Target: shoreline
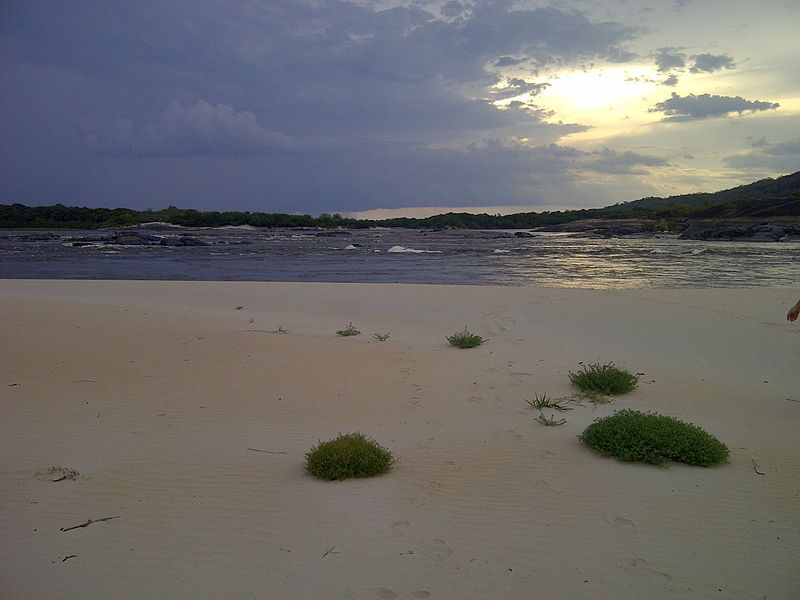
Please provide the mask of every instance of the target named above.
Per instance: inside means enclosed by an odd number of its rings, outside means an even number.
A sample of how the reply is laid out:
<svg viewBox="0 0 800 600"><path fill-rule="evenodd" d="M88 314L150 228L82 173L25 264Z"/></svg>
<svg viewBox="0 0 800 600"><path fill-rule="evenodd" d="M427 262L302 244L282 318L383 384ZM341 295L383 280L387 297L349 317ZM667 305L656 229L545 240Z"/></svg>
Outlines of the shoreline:
<svg viewBox="0 0 800 600"><path fill-rule="evenodd" d="M800 449L793 443L800 420L796 372L800 361L800 327L784 320L799 290L786 288L611 290L412 284L23 280L0 280L0 311L5 338L0 359L2 454L0 520L6 539L0 585L10 597L193 597L506 598L731 597L790 597L800 586L794 567L800 560ZM592 420L624 408L656 411L696 423L730 446L730 463L710 469L671 464L667 470L600 457L575 439ZM572 396L567 373L585 363L612 361L642 375L638 389L605 405L576 404L562 427L541 427L523 399L544 393L555 398ZM392 471L376 479L327 483L303 473L304 453L318 441L360 429L393 451L398 460ZM464 326L489 340L477 349L456 350L444 339ZM52 465L78 470L79 480L52 482L35 476ZM352 339L335 336L350 321L364 333ZM59 529L110 516L119 518L66 532ZM392 334L384 343L371 338L377 332Z"/></svg>

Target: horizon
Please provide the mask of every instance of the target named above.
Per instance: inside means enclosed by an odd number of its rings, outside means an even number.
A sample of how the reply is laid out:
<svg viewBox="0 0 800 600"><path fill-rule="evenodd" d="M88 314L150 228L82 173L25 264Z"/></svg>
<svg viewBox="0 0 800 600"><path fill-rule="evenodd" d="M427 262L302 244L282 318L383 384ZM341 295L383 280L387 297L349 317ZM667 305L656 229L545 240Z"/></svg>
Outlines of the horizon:
<svg viewBox="0 0 800 600"><path fill-rule="evenodd" d="M793 60L800 50L793 28L800 18L800 6L776 0L760 3L678 0L672 3L611 0L553 2L489 0L482 2L379 0L340 0L316 4L284 0L227 7L178 1L140 3L132 12L127 3L110 1L100 7L11 0L0 15L0 135L8 142L0 148L0 198L33 206L56 202L95 208L115 205L141 210L151 206L190 205L199 210L267 212L292 214L419 215L464 212L487 214L596 208L646 197L713 192L796 171L800 162L800 77Z"/></svg>

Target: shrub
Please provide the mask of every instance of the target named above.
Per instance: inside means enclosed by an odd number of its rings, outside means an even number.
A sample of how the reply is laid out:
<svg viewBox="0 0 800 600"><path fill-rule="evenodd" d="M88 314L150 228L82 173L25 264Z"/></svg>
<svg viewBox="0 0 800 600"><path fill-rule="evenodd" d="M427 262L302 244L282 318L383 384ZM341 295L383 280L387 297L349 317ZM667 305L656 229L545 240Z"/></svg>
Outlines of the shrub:
<svg viewBox="0 0 800 600"><path fill-rule="evenodd" d="M356 328L351 321L346 328L345 328L336 332L338 335L346 337L353 336L361 334L361 331Z"/></svg>
<svg viewBox="0 0 800 600"><path fill-rule="evenodd" d="M590 397L595 397L599 395L614 395L628 393L638 386L638 376L632 374L625 370L618 368L611 362L604 365L594 364L583 367L581 371L575 372L569 371L569 381L584 394Z"/></svg>
<svg viewBox="0 0 800 600"><path fill-rule="evenodd" d="M469 332L465 325L464 331L455 333L452 335L447 337L448 342L452 345L463 349L477 347L485 341L481 336Z"/></svg>
<svg viewBox="0 0 800 600"><path fill-rule="evenodd" d="M368 477L380 474L389 470L394 462L392 453L372 439L358 432L344 435L340 434L335 439L320 443L309 451L306 455L307 462L306 467L307 471L319 478L327 480L337 480L352 477Z"/></svg>
<svg viewBox="0 0 800 600"><path fill-rule="evenodd" d="M373 334L373 338L378 341L383 342L388 340L390 336L390 332L388 332L384 334L379 333L375 333Z"/></svg>
<svg viewBox="0 0 800 600"><path fill-rule="evenodd" d="M724 462L728 456L729 451L725 444L695 425L681 421L675 418L654 413L646 413L630 410L621 410L610 416L596 420L579 436L579 440L603 454L613 456L621 460L630 462L637 461L660 465L669 460L686 463L692 465L709 466Z"/></svg>

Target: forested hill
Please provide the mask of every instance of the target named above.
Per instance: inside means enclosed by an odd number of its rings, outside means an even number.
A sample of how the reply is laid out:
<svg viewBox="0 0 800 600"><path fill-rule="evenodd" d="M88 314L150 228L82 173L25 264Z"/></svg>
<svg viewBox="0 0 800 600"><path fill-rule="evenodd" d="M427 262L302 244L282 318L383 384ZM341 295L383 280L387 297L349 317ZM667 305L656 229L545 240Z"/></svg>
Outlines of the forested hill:
<svg viewBox="0 0 800 600"><path fill-rule="evenodd" d="M743 203L750 204L762 200L775 200L797 198L800 193L800 171L774 179L768 178L752 183L721 191L710 193L696 193L672 196L664 198L660 197L649 197L613 206L607 208L611 210L616 209L634 212L644 210L661 209L674 205L678 205L690 208L701 208L705 209L716 206L733 203Z"/></svg>
<svg viewBox="0 0 800 600"><path fill-rule="evenodd" d="M556 225L584 219L644 219L672 223L694 218L715 219L746 217L761 218L800 215L800 171L774 179L767 179L719 192L690 194L660 198L646 198L603 208L538 213L534 212L499 215L461 213L446 213L422 219L404 218L381 220L360 220L326 214L318 216L234 211L220 212L178 208L173 206L160 210L137 211L125 208L108 209L104 208L69 207L61 204L31 207L20 204L0 205L0 228L75 229L91 229L137 225L156 221L190 227L250 226L271 228L276 227L365 228L376 226L420 228L519 229Z"/></svg>

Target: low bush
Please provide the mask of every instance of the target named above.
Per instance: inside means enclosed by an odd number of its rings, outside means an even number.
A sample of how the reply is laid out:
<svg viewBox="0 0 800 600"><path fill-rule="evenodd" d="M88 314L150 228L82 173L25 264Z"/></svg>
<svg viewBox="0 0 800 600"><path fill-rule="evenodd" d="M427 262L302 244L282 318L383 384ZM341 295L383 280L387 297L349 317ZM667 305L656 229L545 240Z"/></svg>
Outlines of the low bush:
<svg viewBox="0 0 800 600"><path fill-rule="evenodd" d="M452 345L463 349L477 347L485 341L481 336L469 332L466 326L465 326L464 330L447 337L447 341Z"/></svg>
<svg viewBox="0 0 800 600"><path fill-rule="evenodd" d="M578 372L569 372L570 382L582 393L590 397L614 395L628 393L638 386L638 376L632 374L625 370L617 368L612 362L603 365L593 364L584 367Z"/></svg>
<svg viewBox="0 0 800 600"><path fill-rule="evenodd" d="M630 410L621 410L608 417L598 419L586 428L578 439L602 454L613 456L623 461L632 462L636 461L660 465L669 460L686 463L691 465L710 466L726 461L729 453L727 446L701 428L674 418L654 413L646 413Z"/></svg>
<svg viewBox="0 0 800 600"><path fill-rule="evenodd" d="M346 328L337 331L336 333L340 336L346 337L360 335L361 331L354 326L351 321Z"/></svg>
<svg viewBox="0 0 800 600"><path fill-rule="evenodd" d="M352 477L368 477L380 474L389 470L394 462L392 453L372 439L358 432L349 434L341 434L336 438L325 442L321 442L310 450L306 455L307 462L306 467L307 471L319 478L327 480L337 480Z"/></svg>

